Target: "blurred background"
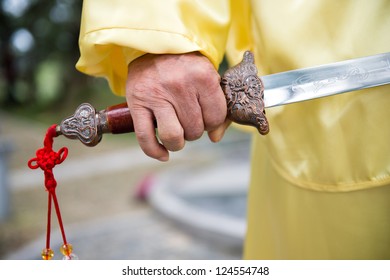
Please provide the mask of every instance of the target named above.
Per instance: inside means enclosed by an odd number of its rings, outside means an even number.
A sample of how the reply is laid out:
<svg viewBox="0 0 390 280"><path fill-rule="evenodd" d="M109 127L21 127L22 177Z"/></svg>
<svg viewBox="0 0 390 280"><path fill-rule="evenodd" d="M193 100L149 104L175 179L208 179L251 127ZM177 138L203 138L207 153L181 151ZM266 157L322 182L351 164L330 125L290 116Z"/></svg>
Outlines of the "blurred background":
<svg viewBox="0 0 390 280"><path fill-rule="evenodd" d="M1 67L0 87L1 91L0 101L3 108L27 117L42 121L48 121L52 118L67 112L68 108L86 100L93 99L96 104L100 102L107 103L106 99L111 98L115 99L114 95L107 94L109 90L105 81L101 79L94 79L86 76L75 70L75 64L79 56L78 45L78 39L82 0L1 0L0 33Z"/></svg>
<svg viewBox="0 0 390 280"><path fill-rule="evenodd" d="M56 137L54 147L55 151L66 145L69 149L68 159L53 170L58 182L57 193L68 239L80 259L241 259L243 237L245 232L246 197L248 180L250 136L231 127L221 143L213 144L205 137L187 144L183 151L173 154L169 163L161 163L147 158L137 146L134 135L107 135L97 147L89 148L76 141ZM0 0L0 259L40 259L40 251L45 247L47 195L43 187L43 171L28 169L27 162L42 145L44 135L48 126L72 114L80 103L89 102L99 109L125 101L111 93L105 80L86 76L74 70L79 55L78 39L82 1L74 0ZM57 258L61 258L58 248L62 244L54 211L52 217L52 246Z"/></svg>

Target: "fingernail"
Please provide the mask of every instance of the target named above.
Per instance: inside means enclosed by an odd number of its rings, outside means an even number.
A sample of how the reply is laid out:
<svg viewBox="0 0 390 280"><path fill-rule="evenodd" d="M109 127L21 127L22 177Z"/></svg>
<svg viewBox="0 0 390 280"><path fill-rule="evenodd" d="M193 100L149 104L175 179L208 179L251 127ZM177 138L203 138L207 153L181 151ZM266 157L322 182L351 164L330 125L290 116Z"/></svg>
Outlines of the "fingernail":
<svg viewBox="0 0 390 280"><path fill-rule="evenodd" d="M216 130L218 131L209 132L209 137L211 141L216 143L220 141L223 137L224 133L224 130L220 131Z"/></svg>

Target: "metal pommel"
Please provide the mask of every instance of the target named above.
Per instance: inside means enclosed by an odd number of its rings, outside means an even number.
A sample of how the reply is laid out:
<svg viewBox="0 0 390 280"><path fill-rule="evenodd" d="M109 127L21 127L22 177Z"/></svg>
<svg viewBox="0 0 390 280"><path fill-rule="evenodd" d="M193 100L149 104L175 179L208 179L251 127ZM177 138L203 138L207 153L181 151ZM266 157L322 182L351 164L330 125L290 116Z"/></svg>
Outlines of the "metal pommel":
<svg viewBox="0 0 390 280"><path fill-rule="evenodd" d="M100 123L98 114L93 106L87 103L82 103L76 110L74 114L64 119L61 123L57 128L58 135L63 135L68 138L73 139L78 139L84 144L88 146L92 147L98 144L102 138L102 133L100 130Z"/></svg>

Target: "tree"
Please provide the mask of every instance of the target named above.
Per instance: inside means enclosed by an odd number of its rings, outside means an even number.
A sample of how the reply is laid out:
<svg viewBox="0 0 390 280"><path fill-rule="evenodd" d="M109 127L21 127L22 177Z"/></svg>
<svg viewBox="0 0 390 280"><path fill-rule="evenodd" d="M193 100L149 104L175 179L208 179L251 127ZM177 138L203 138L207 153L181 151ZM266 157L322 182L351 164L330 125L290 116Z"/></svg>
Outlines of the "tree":
<svg viewBox="0 0 390 280"><path fill-rule="evenodd" d="M62 103L72 91L76 91L85 81L87 77L77 72L74 67L79 55L78 48L78 40L82 2L78 0L1 0L0 23L1 76L0 83L2 95L0 102L8 106L12 105L27 106L48 106L54 103Z"/></svg>

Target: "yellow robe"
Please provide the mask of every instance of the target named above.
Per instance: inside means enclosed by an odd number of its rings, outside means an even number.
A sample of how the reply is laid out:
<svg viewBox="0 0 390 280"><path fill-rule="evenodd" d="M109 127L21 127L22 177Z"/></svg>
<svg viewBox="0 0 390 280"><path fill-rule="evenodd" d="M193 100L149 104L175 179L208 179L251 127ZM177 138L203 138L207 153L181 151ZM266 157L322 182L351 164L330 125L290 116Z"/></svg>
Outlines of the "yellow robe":
<svg viewBox="0 0 390 280"><path fill-rule="evenodd" d="M267 114L270 124L270 134L264 137L254 134L253 141L251 180L248 203L248 226L244 255L248 259L390 259L390 86L383 87L370 89L268 109ZM172 0L157 1L101 0L84 1L80 41L81 56L77 66L79 70L88 74L107 78L113 91L123 95L128 63L145 53L179 53L198 51L206 55L217 68L225 53L232 64L240 62L244 50L252 50L261 75L390 51L390 2L386 0L349 0L337 1L315 0L308 1L300 0L217 0L186 1Z"/></svg>

